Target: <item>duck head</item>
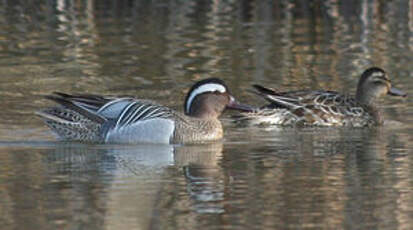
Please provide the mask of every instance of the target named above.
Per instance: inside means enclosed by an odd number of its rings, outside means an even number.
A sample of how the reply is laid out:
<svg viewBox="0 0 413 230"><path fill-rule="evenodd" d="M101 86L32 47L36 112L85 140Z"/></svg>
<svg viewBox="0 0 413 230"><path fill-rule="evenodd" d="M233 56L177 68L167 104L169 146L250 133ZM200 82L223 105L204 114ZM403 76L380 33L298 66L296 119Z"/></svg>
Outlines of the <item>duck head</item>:
<svg viewBox="0 0 413 230"><path fill-rule="evenodd" d="M370 105L376 101L380 97L386 95L405 97L408 95L397 88L392 87L391 81L389 79L385 71L380 68L376 67L372 67L364 71L359 81L357 88L356 99L363 104Z"/></svg>
<svg viewBox="0 0 413 230"><path fill-rule="evenodd" d="M189 91L186 97L184 107L186 115L201 118L217 118L223 113L225 109L231 109L250 112L250 111L254 111L252 107L239 103L230 93L227 87L223 81L217 78L209 78L200 81L193 85Z"/></svg>

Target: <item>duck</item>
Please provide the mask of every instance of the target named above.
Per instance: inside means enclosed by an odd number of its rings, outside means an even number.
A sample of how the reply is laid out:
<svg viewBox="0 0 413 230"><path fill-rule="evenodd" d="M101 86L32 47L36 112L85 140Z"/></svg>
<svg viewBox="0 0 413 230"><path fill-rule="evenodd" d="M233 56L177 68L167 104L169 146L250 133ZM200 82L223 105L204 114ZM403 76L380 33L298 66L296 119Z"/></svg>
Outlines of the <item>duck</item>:
<svg viewBox="0 0 413 230"><path fill-rule="evenodd" d="M362 74L359 80L355 96L340 93L335 91L321 90L312 91L310 90L303 90L282 92L256 84L252 86L255 88L255 93L270 103L263 106L259 109L251 112L241 113L236 122L248 122L249 124L262 125L299 126L348 126L355 127L378 126L383 125L384 121L382 114L378 107L378 99L385 95L407 97L406 93L392 86L391 82L384 70L378 67L372 67L365 70Z"/></svg>
<svg viewBox="0 0 413 230"><path fill-rule="evenodd" d="M218 78L208 78L197 82L190 88L185 99L184 108L184 114L150 100L128 97L104 96L92 94L70 94L55 92L44 97L58 104L57 106L49 107L36 112L36 113L60 140L67 141L130 144L142 143L179 144L215 141L223 138L223 127L218 117L227 109L242 111L253 111L252 107L240 103L233 97L224 81Z"/></svg>

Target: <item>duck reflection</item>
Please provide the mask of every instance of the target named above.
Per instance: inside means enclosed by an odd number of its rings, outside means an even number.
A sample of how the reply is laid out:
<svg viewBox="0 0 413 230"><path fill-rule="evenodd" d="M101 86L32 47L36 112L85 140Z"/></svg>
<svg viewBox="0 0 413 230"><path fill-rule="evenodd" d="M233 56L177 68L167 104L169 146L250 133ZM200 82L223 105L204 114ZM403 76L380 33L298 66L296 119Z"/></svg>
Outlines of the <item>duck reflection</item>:
<svg viewBox="0 0 413 230"><path fill-rule="evenodd" d="M41 182L33 186L41 188L41 201L32 201L39 207L43 207L45 211L31 217L36 217L36 221L18 220L23 216L17 215L11 218L21 225L25 225L23 229L27 229L31 223L36 222L39 226L49 225L54 228L71 228L100 229L104 226L110 229L132 229L137 228L148 229L158 224L149 213L163 213L165 199L176 199L173 205L179 204L183 196L190 200L192 209L200 213L209 212L222 212L222 206L214 203L223 199L224 187L222 183L220 170L215 169L221 156L222 150L222 143L187 146L157 145L122 146L89 145L70 143L59 143L53 149L39 150L42 161L41 165L42 177ZM186 192L169 188L177 180L185 184ZM49 219L51 223L37 222L39 216ZM19 185L20 194L25 195L24 186ZM34 209L27 207L20 210L26 210L31 213ZM157 209L162 206L162 210Z"/></svg>
<svg viewBox="0 0 413 230"><path fill-rule="evenodd" d="M261 141L252 146L246 146L239 148L236 156L224 155L232 158L233 165L238 165L242 162L248 162L246 166L240 170L233 169L231 174L236 175L249 174L243 177L238 176L238 183L249 185L248 191L240 192L241 194L252 193L260 198L243 204L244 208L236 205L232 208L242 210L240 216L249 216L268 227L282 226L286 227L297 226L292 223L298 223L302 226L310 224L319 228L335 228L342 225L346 229L353 229L354 223L374 229L380 228L380 224L375 218L385 218L387 223L398 226L402 229L412 228L405 213L406 204L412 204L412 199L405 195L407 186L406 181L410 174L411 157L406 152L409 147L409 136L397 133L385 128L375 129L283 129L278 131L274 130L259 133L249 132L252 139L259 135ZM247 154L250 159L242 158ZM234 152L234 148L225 151ZM248 178L254 178L253 182Z"/></svg>
<svg viewBox="0 0 413 230"><path fill-rule="evenodd" d="M329 228L339 226L351 229L354 223L374 228L381 228L375 218L386 218L386 223L408 230L412 227L407 210L413 203L409 182L411 177L411 154L406 154L411 147L409 136L396 134L390 130L380 129L286 130L266 133L251 130L248 144L242 144L242 137L233 143L229 134L224 148L222 143L182 146L160 145L127 146L107 145L84 145L69 143L26 148L21 146L13 147L13 152L0 152L0 195L2 199L1 211L9 224L4 229L28 229L34 226L38 229L69 229L73 228L96 229L168 229L194 229L207 226L245 223L245 228L262 227L274 228L278 226L291 227L295 223Z"/></svg>
<svg viewBox="0 0 413 230"><path fill-rule="evenodd" d="M220 213L224 212L222 200L224 200L224 191L225 185L222 170L217 165L217 164L221 158L222 148L222 143L204 146L200 151L199 147L192 146L181 148L177 152L175 160L176 164L180 167L185 178L188 196L192 199L194 205L192 209L200 213Z"/></svg>
<svg viewBox="0 0 413 230"><path fill-rule="evenodd" d="M176 147L174 154L174 168L169 167L166 177L170 179L170 183L164 183L162 188L159 190L153 212L150 229L165 229L173 223L175 229L193 229L201 224L194 218L198 215L210 214L219 214L225 212L225 196L227 181L223 170L221 164L223 148L223 144L219 142L201 145L191 145Z"/></svg>

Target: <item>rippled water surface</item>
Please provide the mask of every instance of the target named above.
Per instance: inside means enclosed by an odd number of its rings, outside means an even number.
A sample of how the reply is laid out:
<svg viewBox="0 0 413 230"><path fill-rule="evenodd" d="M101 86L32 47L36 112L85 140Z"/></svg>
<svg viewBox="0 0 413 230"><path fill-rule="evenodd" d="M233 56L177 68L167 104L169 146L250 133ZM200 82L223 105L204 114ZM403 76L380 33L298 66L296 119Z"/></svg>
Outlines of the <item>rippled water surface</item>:
<svg viewBox="0 0 413 230"><path fill-rule="evenodd" d="M285 90L323 88L353 94L361 72L371 66L379 66L387 71L394 85L413 95L413 0L377 1L218 1L59 1L5 1L0 2L0 157L0 229L273 229L413 229L413 105L411 97L405 99L384 97L380 105L387 119L401 122L397 125L366 129L318 128L242 127L231 122L231 113L224 114L225 140L210 144L177 146L167 145L99 145L59 142L32 112L51 104L41 97L54 91L128 95L152 99L181 111L187 89L197 80L209 77L219 77L225 80L235 96L245 102L258 105L265 103L249 91L251 84L257 83Z"/></svg>

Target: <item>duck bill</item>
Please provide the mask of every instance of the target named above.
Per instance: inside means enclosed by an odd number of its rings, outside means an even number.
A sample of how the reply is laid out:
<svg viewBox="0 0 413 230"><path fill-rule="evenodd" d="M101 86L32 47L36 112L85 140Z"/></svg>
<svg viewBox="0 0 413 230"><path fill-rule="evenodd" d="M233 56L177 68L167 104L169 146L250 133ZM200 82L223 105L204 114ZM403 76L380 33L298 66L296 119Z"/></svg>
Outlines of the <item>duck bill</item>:
<svg viewBox="0 0 413 230"><path fill-rule="evenodd" d="M388 92L389 95L393 96L397 96L406 97L407 95L408 94L396 88L392 87L391 87Z"/></svg>
<svg viewBox="0 0 413 230"><path fill-rule="evenodd" d="M252 112L256 110L254 107L244 104L242 104L238 102L231 96L230 99L230 101L227 106L227 109L237 110L247 112Z"/></svg>

